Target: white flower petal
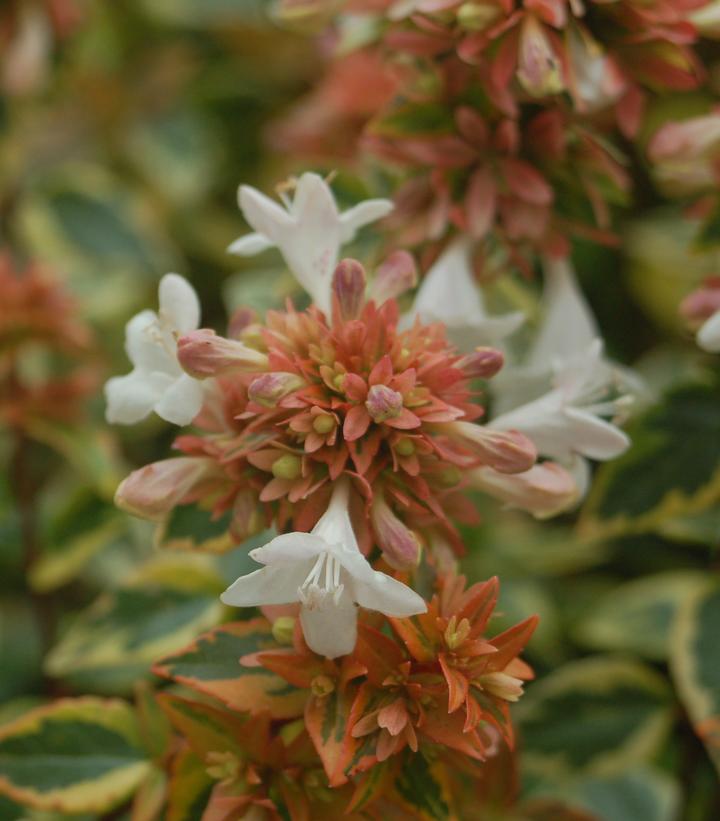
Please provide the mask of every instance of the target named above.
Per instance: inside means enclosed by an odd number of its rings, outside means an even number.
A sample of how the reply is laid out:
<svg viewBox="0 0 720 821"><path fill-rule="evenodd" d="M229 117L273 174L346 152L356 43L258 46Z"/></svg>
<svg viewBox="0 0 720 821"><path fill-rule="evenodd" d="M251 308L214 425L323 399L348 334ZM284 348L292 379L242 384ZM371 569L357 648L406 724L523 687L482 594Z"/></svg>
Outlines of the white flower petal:
<svg viewBox="0 0 720 821"><path fill-rule="evenodd" d="M371 199L362 202L344 212L340 215L341 229L341 238L343 243L350 242L354 239L358 230L368 224L385 217L394 209L394 204L391 200L383 199Z"/></svg>
<svg viewBox="0 0 720 821"><path fill-rule="evenodd" d="M195 290L186 279L176 273L169 273L162 278L159 285L159 312L161 317L167 321L173 330L183 334L187 333L198 328L200 320L200 304Z"/></svg>
<svg viewBox="0 0 720 821"><path fill-rule="evenodd" d="M469 351L480 345L493 344L514 332L525 320L523 313L515 312L499 316L488 316L481 291L473 277L470 256L470 245L468 240L461 238L454 241L431 268L422 282L409 315L411 319L417 315L425 323L442 322L446 325L449 338L461 350Z"/></svg>
<svg viewBox="0 0 720 821"><path fill-rule="evenodd" d="M228 246L227 250L229 253L241 256L252 256L274 247L275 244L265 236L259 233L250 233L236 240Z"/></svg>
<svg viewBox="0 0 720 821"><path fill-rule="evenodd" d="M239 205L246 220L255 231L274 244L280 245L284 234L296 226L296 222L286 210L271 199L250 186L244 185L239 188Z"/></svg>
<svg viewBox="0 0 720 821"><path fill-rule="evenodd" d="M167 347L163 343L167 341L160 327L157 314L150 310L144 310L136 315L127 323L125 331L125 349L129 359L133 365L147 372L158 371L174 376L181 372L175 357L169 353ZM174 341L170 340L170 344L174 346Z"/></svg>
<svg viewBox="0 0 720 821"><path fill-rule="evenodd" d="M327 549L327 545L323 539L308 533L294 532L277 536L264 546L254 549L251 553L252 558L262 564L269 565L289 564L316 558L318 554Z"/></svg>
<svg viewBox="0 0 720 821"><path fill-rule="evenodd" d="M579 288L573 271L568 260L552 260L546 266L545 290L543 295L544 311L544 319L528 358L527 364L531 367L547 370L553 361L575 355L579 351L586 350L593 340L599 337L597 325L588 304Z"/></svg>
<svg viewBox="0 0 720 821"><path fill-rule="evenodd" d="M701 327L697 335L697 344L704 350L711 353L720 353L720 310L709 318Z"/></svg>
<svg viewBox="0 0 720 821"><path fill-rule="evenodd" d="M155 412L163 419L174 424L182 426L190 424L200 411L203 403L203 383L186 374L182 374L166 390L154 407Z"/></svg>
<svg viewBox="0 0 720 821"><path fill-rule="evenodd" d="M161 373L149 373L136 369L130 373L124 376L110 378L105 385L106 407L106 420L112 424L135 424L148 416L171 382L171 378Z"/></svg>
<svg viewBox="0 0 720 821"><path fill-rule="evenodd" d="M568 429L568 436L574 440L573 447L574 451L592 459L603 461L615 458L623 453L630 446L630 441L627 435L613 424L590 413L577 408L565 408L564 415L569 420Z"/></svg>
<svg viewBox="0 0 720 821"><path fill-rule="evenodd" d="M312 610L306 607L301 607L300 618L304 636L309 648L317 653L331 659L346 655L353 651L357 640L357 610L348 593L344 591L337 605L331 604Z"/></svg>
<svg viewBox="0 0 720 821"><path fill-rule="evenodd" d="M228 605L241 607L267 605L289 604L298 601L298 589L309 570L309 565L305 571L302 565L298 565L297 572L288 572L288 568L283 566L273 567L265 567L237 579L220 597L222 602Z"/></svg>
<svg viewBox="0 0 720 821"><path fill-rule="evenodd" d="M373 570L373 579L369 582L354 580L352 585L353 597L358 604L368 609L375 610L392 617L405 617L426 612L427 606L423 598L408 586L386 574Z"/></svg>

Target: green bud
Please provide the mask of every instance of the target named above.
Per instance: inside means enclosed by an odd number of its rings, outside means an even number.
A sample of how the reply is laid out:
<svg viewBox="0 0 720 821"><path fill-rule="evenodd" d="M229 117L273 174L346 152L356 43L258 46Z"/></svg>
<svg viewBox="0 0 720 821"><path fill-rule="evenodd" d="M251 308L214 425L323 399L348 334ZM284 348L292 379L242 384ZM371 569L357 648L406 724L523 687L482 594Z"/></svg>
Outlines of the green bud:
<svg viewBox="0 0 720 821"><path fill-rule="evenodd" d="M301 461L300 457L288 453L276 460L273 464L271 469L274 477L280 479L295 480L301 475Z"/></svg>

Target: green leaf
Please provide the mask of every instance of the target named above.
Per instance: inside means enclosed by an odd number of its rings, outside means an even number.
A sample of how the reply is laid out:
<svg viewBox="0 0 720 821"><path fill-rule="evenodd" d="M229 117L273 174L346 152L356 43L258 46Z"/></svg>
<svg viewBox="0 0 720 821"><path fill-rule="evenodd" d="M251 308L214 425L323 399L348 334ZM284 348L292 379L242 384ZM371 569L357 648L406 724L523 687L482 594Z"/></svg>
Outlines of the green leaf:
<svg viewBox="0 0 720 821"><path fill-rule="evenodd" d="M628 651L653 660L664 660L668 657L670 632L677 610L689 596L705 585L705 577L698 572L686 571L672 571L642 578L619 586L597 600L589 603L586 615L575 628L574 636L578 642L598 650Z"/></svg>
<svg viewBox="0 0 720 821"><path fill-rule="evenodd" d="M0 675L0 702L4 702L14 697L35 691L42 682L42 639L37 618L29 601L25 599L12 597L0 600L0 663L2 671Z"/></svg>
<svg viewBox="0 0 720 821"><path fill-rule="evenodd" d="M377 123L373 124L372 131L382 136L400 137L405 136L411 136L418 139L424 136L454 134L455 128L451 110L444 105L431 103L407 104L397 108L390 114Z"/></svg>
<svg viewBox="0 0 720 821"><path fill-rule="evenodd" d="M675 780L663 772L646 766L639 766L618 774L581 777L553 785L540 785L539 796L565 801L590 813L590 817L599 821L676 821L680 807L680 791Z"/></svg>
<svg viewBox="0 0 720 821"><path fill-rule="evenodd" d="M213 518L212 512L204 509L197 504L185 504L174 507L168 518L158 528L156 532L155 543L158 548L171 550L213 553L224 553L238 545L230 534L229 529L232 514L229 512L217 519Z"/></svg>
<svg viewBox="0 0 720 821"><path fill-rule="evenodd" d="M34 420L28 428L29 435L53 449L65 459L101 497L111 500L123 474L120 464L116 441L108 430L94 429L84 426L73 426L61 422Z"/></svg>
<svg viewBox="0 0 720 821"><path fill-rule="evenodd" d="M168 801L166 821L200 821L209 799L210 793L215 782L207 775L206 766L201 759L190 749L181 750L173 759L170 768L170 777L168 789Z"/></svg>
<svg viewBox="0 0 720 821"><path fill-rule="evenodd" d="M103 813L122 802L138 787L149 771L150 766L140 745L136 719L131 707L122 701L83 698L61 700L52 705L34 710L12 723L0 728L0 791L12 799L40 810L54 810L67 813L94 812Z"/></svg>
<svg viewBox="0 0 720 821"><path fill-rule="evenodd" d="M293 687L277 675L257 666L242 666L239 661L243 656L278 647L272 636L270 625L263 617L247 621L223 625L201 636L184 649L165 658L152 668L157 675L172 679L197 691L218 699L233 710L254 712L269 710L275 718L291 718L302 714L308 693Z"/></svg>
<svg viewBox="0 0 720 821"><path fill-rule="evenodd" d="M529 771L554 777L578 771L601 773L620 771L631 763L643 763L655 753L665 738L671 719L670 694L665 680L649 667L623 658L600 656L569 663L529 687L516 712L523 744L525 765Z"/></svg>
<svg viewBox="0 0 720 821"><path fill-rule="evenodd" d="M34 563L29 573L30 584L36 591L47 592L58 588L73 580L94 555L126 532L127 519L109 502L87 488L82 488L79 492L75 492L50 523L43 545L43 552Z"/></svg>
<svg viewBox="0 0 720 821"><path fill-rule="evenodd" d="M402 800L402 806L412 813L412 817L429 821L447 821L454 817L451 810L448 786L443 764L439 762L429 763L421 753L415 754L407 753L404 758L402 768L394 784L395 790Z"/></svg>
<svg viewBox="0 0 720 821"><path fill-rule="evenodd" d="M709 584L688 598L678 616L672 638L670 662L672 674L680 697L694 725L696 732L705 745L716 767L720 772L720 640L720 584Z"/></svg>
<svg viewBox="0 0 720 821"><path fill-rule="evenodd" d="M581 531L590 537L599 538L656 530L668 519L698 513L720 500L720 415L717 411L720 401L719 384L715 381L711 384L696 384L682 387L668 393L660 405L652 409L628 428L633 443L629 451L618 459L606 463L600 468L581 520Z"/></svg>
<svg viewBox="0 0 720 821"><path fill-rule="evenodd" d="M188 557L164 557L143 567L135 577L115 591L103 594L88 610L81 614L47 657L46 668L49 675L63 679L75 687L102 693L129 693L137 679L148 674L152 663L158 658L183 646L200 632L217 623L224 612L218 596L226 586L202 558Z"/></svg>

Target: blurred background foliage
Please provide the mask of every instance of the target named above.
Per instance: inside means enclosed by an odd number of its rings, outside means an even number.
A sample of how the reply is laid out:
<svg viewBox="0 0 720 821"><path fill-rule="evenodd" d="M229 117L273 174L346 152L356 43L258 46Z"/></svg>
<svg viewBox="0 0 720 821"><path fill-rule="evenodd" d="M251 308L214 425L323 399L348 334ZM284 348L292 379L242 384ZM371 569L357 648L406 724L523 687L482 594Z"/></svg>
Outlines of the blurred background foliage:
<svg viewBox="0 0 720 821"><path fill-rule="evenodd" d="M71 420L3 415L0 447L0 723L7 723L31 706L67 694L129 695L157 659L186 645L200 632L232 617L217 595L250 564L245 549L217 557L154 550L152 528L114 509L112 491L128 469L165 456L173 432L155 418L132 430L107 429L99 386L108 375L126 371L122 330L129 316L153 302L158 279L169 269L187 275L201 295L204 325L222 329L228 313L241 304L263 309L280 303L295 285L274 254L241 263L223 251L245 229L234 196L240 181L266 189L302 167L300 158L267 149L266 129L311 88L321 69L315 42L272 25L264 0L86 0L78 25L46 49L31 88L6 88L0 99L0 236L4 252L41 265L76 298L77 320L91 327L95 390L88 391L83 412ZM467 532L464 568L473 581L497 574L502 580L502 612L509 625L537 611L542 621L527 656L539 673L518 710L522 801L556 798L601 821L709 821L720 816L717 769L720 759L720 587L716 549L720 538L720 369L696 350L677 317L677 303L705 276L718 273L718 246L696 244L696 226L648 191L627 215L621 248L575 247L578 272L615 359L638 367L652 397L629 423L634 445L626 456L601 468L591 496L578 516L543 524L487 506L483 526ZM341 169L334 187L340 199L387 192L388 181L355 165ZM95 817L26 810L0 796L1 820ZM39 368L56 353L30 344L12 355L23 372ZM539 285L517 278L513 289L526 304L534 304ZM523 811L486 809L481 818L523 818ZM0 17L17 4L2 3Z"/></svg>

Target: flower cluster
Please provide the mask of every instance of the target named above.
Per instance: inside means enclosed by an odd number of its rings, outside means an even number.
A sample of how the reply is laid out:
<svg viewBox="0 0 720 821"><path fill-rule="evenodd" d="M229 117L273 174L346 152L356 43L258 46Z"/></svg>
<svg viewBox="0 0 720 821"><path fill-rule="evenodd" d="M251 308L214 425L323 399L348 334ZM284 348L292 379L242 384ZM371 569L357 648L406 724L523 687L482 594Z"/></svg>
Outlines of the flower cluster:
<svg viewBox="0 0 720 821"><path fill-rule="evenodd" d="M217 628L241 639L242 655L229 702L226 686L173 673L172 658L158 664L156 671L224 702L226 709L163 695L161 705L214 782L208 807L217 817L276 818L284 807L293 819L417 817L401 784L415 766L442 771L443 780L458 759L464 773L477 780L481 764L514 746L509 709L533 672L519 657L538 623L535 615L495 636L487 632L499 594L497 578L467 588L457 569L463 546L457 524L478 521L470 491L478 491L542 519L574 506L588 487L588 459L611 459L627 447L628 439L614 424L623 396L616 368L605 360L595 323L566 262L547 268L544 319L525 361L511 361L506 373L499 344L525 321L521 312L490 315L474 277L472 239L459 237L444 248L403 313L397 300L418 283L414 260L406 251L394 251L369 277L358 260L341 258L340 250L366 224L391 213L391 202L371 199L341 213L325 179L308 173L279 188L280 204L248 186L240 186L239 204L253 232L231 243L230 252L245 256L276 247L313 302L307 309L269 310L264 318L243 307L231 317L227 337L200 326L200 304L190 284L176 273L160 281L158 311L144 311L127 323L126 349L134 370L107 383L108 420L131 425L153 412L172 423L193 425L173 443L182 455L137 469L117 488L116 503L129 512L159 522L160 541L199 516L217 536L209 543L187 540L205 550L231 548L268 529L276 532L248 554L259 567L239 577L220 597L229 607L259 607L266 617ZM483 402L493 393L493 417Z"/></svg>
<svg viewBox="0 0 720 821"><path fill-rule="evenodd" d="M502 251L502 258L529 270L535 253L566 255L572 235L613 243L612 209L630 198L634 182L628 170L632 154L645 154L641 125L660 93L691 91L707 80L697 53L702 35L716 35L715 6L708 0L602 2L598 0L441 0L356 1L350 2L279 3L278 17L291 25L301 15L306 28L312 19L318 31L330 23L336 56L330 59L327 79L274 130L275 135L301 136L298 147L316 158L323 145L330 148L325 158L335 162L347 158L348 135L357 134L356 148L375 153L388 167L400 169L406 180L397 193L394 223L406 245L441 239L451 228L489 242L487 253ZM371 66L368 90L374 105L363 107L363 93L339 80L351 60ZM328 131L336 126L345 137L339 141ZM332 146L343 143L345 156L339 156ZM311 117L322 104L324 117ZM649 160L658 162L651 148Z"/></svg>
<svg viewBox="0 0 720 821"><path fill-rule="evenodd" d="M0 256L0 282L4 303L0 318L0 423L26 430L36 422L44 420L72 421L80 414L82 402L96 387L96 375L91 364L92 339L89 328L80 320L75 303L59 284L36 264L20 267L6 254Z"/></svg>
<svg viewBox="0 0 720 821"><path fill-rule="evenodd" d="M406 803L410 799L420 803L424 788L417 784L408 795L402 784L415 767L427 768L431 784L464 758L462 771L469 780L477 779L487 759L511 751L515 743L508 707L522 696L524 682L533 678L533 670L519 657L538 624L535 616L500 632L492 629L499 589L496 578L467 587L464 577L448 574L440 579L426 612L411 619L364 614L358 624L355 648L340 658L323 658L311 650L293 618L281 615L271 626L264 618L224 626L198 641L210 641L236 636L248 644L260 642L260 649L242 656L231 700L213 682L178 676L185 686L225 702L224 708L171 695L160 696L162 708L201 761L214 784L207 809L237 813L220 817L279 818L283 806L292 818L415 818L416 805ZM259 678L278 695L264 692L261 705L251 703L252 682ZM156 664L158 674L176 679L172 656ZM252 594L254 583L276 590L268 576L264 581L247 580L243 593ZM287 553L279 538L265 550ZM236 705L247 703L247 712L240 712Z"/></svg>

